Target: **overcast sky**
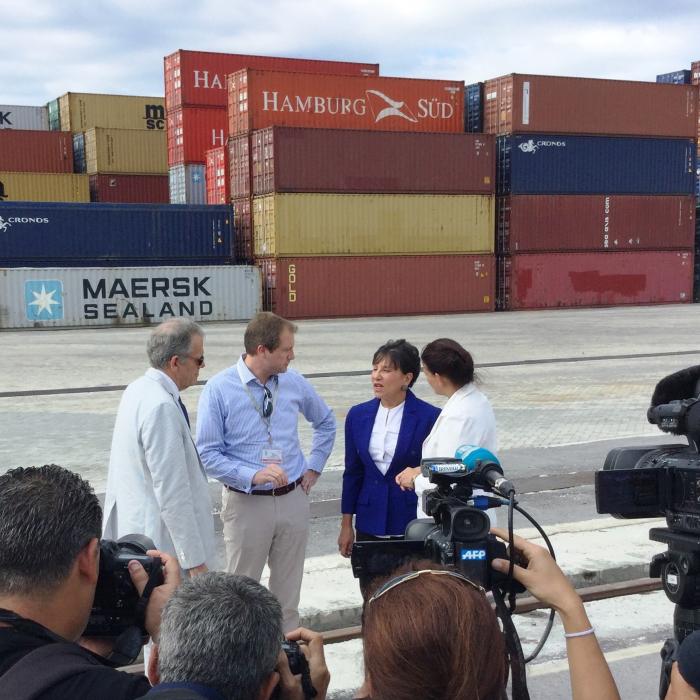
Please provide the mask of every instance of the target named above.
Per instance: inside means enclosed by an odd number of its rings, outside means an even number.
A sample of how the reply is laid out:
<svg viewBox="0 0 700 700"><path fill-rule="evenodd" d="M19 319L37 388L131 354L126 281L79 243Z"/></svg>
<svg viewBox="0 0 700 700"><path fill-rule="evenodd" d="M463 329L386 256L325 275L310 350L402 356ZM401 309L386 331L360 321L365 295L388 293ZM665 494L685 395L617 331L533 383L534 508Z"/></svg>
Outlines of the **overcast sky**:
<svg viewBox="0 0 700 700"><path fill-rule="evenodd" d="M700 0L591 0L584 2L569 0L285 0L116 0L0 0L0 104L42 104L68 91L152 95L163 95L163 57L179 48L197 50L377 62L383 75L465 80L469 83L512 72L552 74L654 81L656 74L689 67L692 60L700 60Z"/></svg>

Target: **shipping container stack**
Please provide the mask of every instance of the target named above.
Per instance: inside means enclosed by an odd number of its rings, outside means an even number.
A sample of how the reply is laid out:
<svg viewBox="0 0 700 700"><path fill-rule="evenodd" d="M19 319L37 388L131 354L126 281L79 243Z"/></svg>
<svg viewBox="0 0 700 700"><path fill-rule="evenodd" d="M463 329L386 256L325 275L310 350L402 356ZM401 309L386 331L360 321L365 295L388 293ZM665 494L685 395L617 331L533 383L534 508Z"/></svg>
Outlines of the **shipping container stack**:
<svg viewBox="0 0 700 700"><path fill-rule="evenodd" d="M696 213L696 225L694 249L695 254L694 269L694 278L693 299L696 303L700 302L700 193L700 106L698 111L697 130L698 148L695 169L696 176L695 181ZM689 82L698 90L700 88L700 61L691 63ZM697 101L700 105L700 94Z"/></svg>
<svg viewBox="0 0 700 700"><path fill-rule="evenodd" d="M698 102L697 88L687 85L513 74L486 81L484 89L484 130L497 136L497 307L502 310L690 301L692 297L696 131Z"/></svg>
<svg viewBox="0 0 700 700"><path fill-rule="evenodd" d="M206 151L226 146L227 126L227 102L226 75L247 67L252 68L331 73L355 75L378 75L378 65L335 61L328 61L179 50L164 58L165 99L167 112L167 147L170 184L170 202L182 204L188 203L202 204L207 202L206 165Z"/></svg>
<svg viewBox="0 0 700 700"><path fill-rule="evenodd" d="M265 308L291 318L458 312L492 310L494 285L493 227L495 167L493 137L464 133L464 87L462 82L376 77L356 77L247 69L229 75L229 166L234 210L242 257L253 257L262 270Z"/></svg>
<svg viewBox="0 0 700 700"><path fill-rule="evenodd" d="M53 130L72 133L74 172L89 176L90 201L120 203L165 203L169 202L168 189L165 107L163 97L151 97L68 92L48 104L49 122Z"/></svg>
<svg viewBox="0 0 700 700"><path fill-rule="evenodd" d="M0 201L50 201L89 202L89 190L87 176L74 175L72 144L70 134L49 132L49 115L47 107L0 105Z"/></svg>

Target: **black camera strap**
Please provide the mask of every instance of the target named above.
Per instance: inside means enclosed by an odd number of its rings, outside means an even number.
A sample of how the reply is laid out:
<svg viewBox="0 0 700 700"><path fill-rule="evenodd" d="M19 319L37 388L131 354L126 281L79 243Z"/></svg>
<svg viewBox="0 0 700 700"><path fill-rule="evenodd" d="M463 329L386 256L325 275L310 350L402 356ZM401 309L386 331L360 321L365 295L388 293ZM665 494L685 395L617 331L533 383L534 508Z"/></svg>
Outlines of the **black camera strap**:
<svg viewBox="0 0 700 700"><path fill-rule="evenodd" d="M507 659L510 667L511 678L512 700L530 700L529 692L527 686L524 657L519 637L513 623L511 615L506 606L503 596L502 591L494 586L492 593L496 608L496 613L503 626L503 634L505 639Z"/></svg>

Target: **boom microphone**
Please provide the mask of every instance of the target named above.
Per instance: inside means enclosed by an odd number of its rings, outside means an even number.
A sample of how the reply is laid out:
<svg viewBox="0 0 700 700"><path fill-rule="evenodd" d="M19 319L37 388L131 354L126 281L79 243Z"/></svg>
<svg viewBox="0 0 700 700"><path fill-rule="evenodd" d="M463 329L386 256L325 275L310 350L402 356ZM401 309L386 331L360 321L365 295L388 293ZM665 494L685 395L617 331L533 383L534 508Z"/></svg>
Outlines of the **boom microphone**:
<svg viewBox="0 0 700 700"><path fill-rule="evenodd" d="M687 399L697 397L700 393L700 365L696 365L676 372L665 377L658 382L652 395L651 402L652 407L670 403L671 401Z"/></svg>
<svg viewBox="0 0 700 700"><path fill-rule="evenodd" d="M505 498L509 498L515 491L513 484L508 480L504 478L503 470L497 457L490 451L482 447L471 445L461 445L454 454L469 470L474 484L483 486L496 492Z"/></svg>

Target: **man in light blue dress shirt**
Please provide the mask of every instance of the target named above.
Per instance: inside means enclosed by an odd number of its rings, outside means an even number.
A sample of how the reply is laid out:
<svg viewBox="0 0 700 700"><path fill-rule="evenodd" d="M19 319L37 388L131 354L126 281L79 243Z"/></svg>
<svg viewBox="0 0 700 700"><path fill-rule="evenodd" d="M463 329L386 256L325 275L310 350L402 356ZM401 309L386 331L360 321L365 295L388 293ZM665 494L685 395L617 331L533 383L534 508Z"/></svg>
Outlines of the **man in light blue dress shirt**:
<svg viewBox="0 0 700 700"><path fill-rule="evenodd" d="M222 517L228 569L230 573L246 575L259 581L266 562L270 569L269 587L282 604L285 632L299 626L298 609L310 515L309 493L321 473L333 447L336 425L332 411L303 376L287 367L294 358L294 324L270 312L262 312L251 320L244 335L245 352L235 365L219 373L207 382L199 401L197 447L208 475L223 483ZM299 413L313 426L313 442L308 458L302 453L298 433Z"/></svg>

